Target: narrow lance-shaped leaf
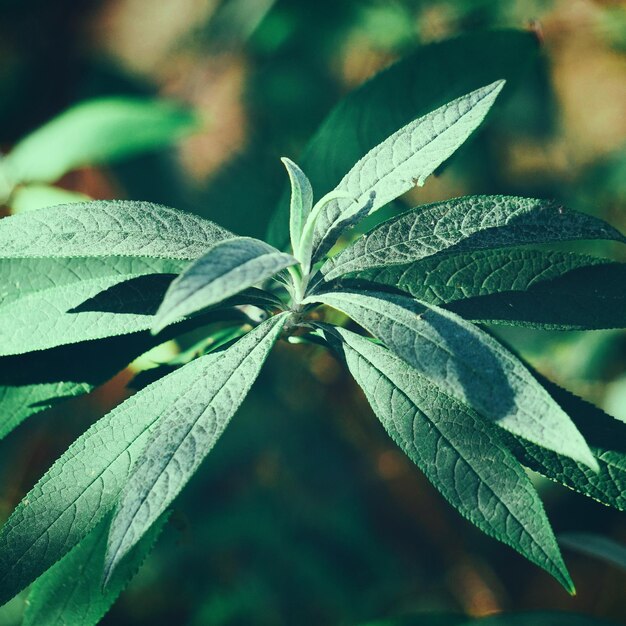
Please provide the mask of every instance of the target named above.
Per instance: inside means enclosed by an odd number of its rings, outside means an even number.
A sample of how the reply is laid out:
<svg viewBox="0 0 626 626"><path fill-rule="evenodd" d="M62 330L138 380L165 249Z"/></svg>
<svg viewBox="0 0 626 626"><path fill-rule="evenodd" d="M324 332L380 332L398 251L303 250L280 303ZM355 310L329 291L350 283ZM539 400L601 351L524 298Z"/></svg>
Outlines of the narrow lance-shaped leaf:
<svg viewBox="0 0 626 626"><path fill-rule="evenodd" d="M359 288L366 284L372 289L389 286L394 287L430 304L441 305L466 319L483 323L496 323L558 329L601 329L623 327L626 323L626 297L621 286L626 283L626 264L586 255L553 251L514 249L510 250L481 250L472 252L428 257L410 264L369 269L345 278L341 281Z"/></svg>
<svg viewBox="0 0 626 626"><path fill-rule="evenodd" d="M370 209L370 214L418 184L422 186L429 175L458 149L483 120L506 81L500 80L459 98L412 122L397 131L359 160L340 182L335 190L347 193L353 200L337 200L328 204L317 221L313 249L313 260L319 260L334 244L338 235L334 227L364 206L374 192L375 199ZM335 235L329 238L329 232Z"/></svg>
<svg viewBox="0 0 626 626"><path fill-rule="evenodd" d="M411 298L382 293L335 292L313 296L311 300L320 301L341 310L382 341L408 364L447 394L467 404L480 414L504 429L536 444L570 457L597 470L598 464L585 441L568 416L516 357L489 335L470 323L450 312L432 307L422 313Z"/></svg>
<svg viewBox="0 0 626 626"><path fill-rule="evenodd" d="M225 352L201 357L143 389L104 416L72 444L20 503L0 531L0 604L4 603L42 574L91 531L101 517L115 506L130 469L145 446L149 433L163 413L163 408L181 406L185 403L192 405L198 398L198 391L216 376L222 376L224 369L214 367ZM247 343L272 343L284 322L284 316L275 316L255 329Z"/></svg>
<svg viewBox="0 0 626 626"><path fill-rule="evenodd" d="M442 252L453 253L558 241L604 239L625 243L626 239L619 231L600 219L564 208L560 204L550 201L508 196L468 196L416 208L381 224L325 264L321 269L327 281L344 274L371 268L410 263Z"/></svg>
<svg viewBox="0 0 626 626"><path fill-rule="evenodd" d="M468 407L444 393L382 346L344 329L336 329L325 333L331 342L333 333L339 335L342 344L338 348L343 354L351 373L364 392L374 412L393 439L450 503L465 517L487 534L511 546L526 558L543 568L553 576L571 593L574 589L540 500L524 470L501 442L494 426L482 419Z"/></svg>
<svg viewBox="0 0 626 626"><path fill-rule="evenodd" d="M271 277L278 272L298 262L293 256L281 252L262 241L246 237L239 237L220 242L211 247L202 257L192 264L172 282L157 313L153 328L155 334L171 323L224 300Z"/></svg>
<svg viewBox="0 0 626 626"><path fill-rule="evenodd" d="M210 221L178 210L147 202L125 201L95 201L57 206L11 216L0 220L0 258L103 256L130 256L178 259L194 259L202 255L208 247L233 235Z"/></svg>
<svg viewBox="0 0 626 626"><path fill-rule="evenodd" d="M313 191L310 182L302 170L292 161L284 156L281 160L285 166L289 176L291 188L289 225L291 245L294 253L299 249L300 239L304 225L313 205Z"/></svg>
<svg viewBox="0 0 626 626"><path fill-rule="evenodd" d="M307 174L316 192L321 196L335 188L349 169L370 150L401 127L451 101L498 79L506 79L507 83L500 99L514 94L516 86L525 75L533 75L528 70L539 58L540 45L534 33L512 29L473 33L417 47L408 55L383 70L346 95L333 109L308 144L298 162ZM289 237L288 226L289 194L285 193L272 219L268 235L270 243L281 249L287 245Z"/></svg>
<svg viewBox="0 0 626 626"><path fill-rule="evenodd" d="M18 143L5 159L4 164L14 182L53 182L69 171L77 167L105 163L146 150L158 148L173 142L191 131L198 124L195 115L190 111L170 102L135 98L116 98L98 99L79 103L32 133Z"/></svg>
<svg viewBox="0 0 626 626"><path fill-rule="evenodd" d="M129 478L124 487L111 527L105 563L104 578L108 581L121 560L139 540L185 485L221 435L257 377L269 351L281 332L287 314L283 314L268 321L249 333L228 349L215 354L211 373L201 381L186 389L179 399L162 413L159 423L133 467Z"/></svg>
<svg viewBox="0 0 626 626"><path fill-rule="evenodd" d="M26 605L22 626L58 626L62 624L68 624L84 626L95 626L107 612L119 595L135 575L151 550L167 518L163 516L121 564L106 590L102 590L101 577L111 516L106 516L73 550L38 579L31 588Z"/></svg>

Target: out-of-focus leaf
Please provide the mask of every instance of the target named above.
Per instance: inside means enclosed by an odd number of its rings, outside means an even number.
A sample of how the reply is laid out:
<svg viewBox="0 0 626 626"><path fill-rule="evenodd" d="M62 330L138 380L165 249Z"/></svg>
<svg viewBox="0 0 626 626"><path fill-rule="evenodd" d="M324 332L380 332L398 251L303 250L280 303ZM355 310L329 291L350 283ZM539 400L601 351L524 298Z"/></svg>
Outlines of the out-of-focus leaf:
<svg viewBox="0 0 626 626"><path fill-rule="evenodd" d="M516 357L488 334L454 314L439 308L430 308L422 312L410 298L375 292L334 292L313 296L313 299L337 308L351 317L418 372L446 394L467 404L478 413L504 429L537 444L581 462L597 471L598 465L585 441L568 416Z"/></svg>
<svg viewBox="0 0 626 626"><path fill-rule="evenodd" d="M477 33L423 46L380 73L346 96L330 113L308 145L299 162L311 181L316 196L321 196L337 186L347 171L370 150L398 129L415 119L463 95L501 78L508 80L502 97L512 92L519 80L538 56L539 47L536 37L530 32L503 30ZM288 239L287 218L290 198L285 194L270 225L269 241L279 247L286 246Z"/></svg>
<svg viewBox="0 0 626 626"><path fill-rule="evenodd" d="M496 428L462 403L444 393L384 347L344 329L325 330L331 342L338 335L341 341L337 348L343 355L352 374L364 392L374 412L393 439L452 505L466 518L487 534L505 543L552 575L571 593L574 589L540 499L523 469L500 440Z"/></svg>
<svg viewBox="0 0 626 626"><path fill-rule="evenodd" d="M11 196L10 202L10 206L13 213L20 213L35 210L46 207L65 204L84 202L90 200L87 195L77 192L67 190L49 185L39 184L30 184L25 186L21 186L16 189Z"/></svg>
<svg viewBox="0 0 626 626"><path fill-rule="evenodd" d="M106 590L102 589L101 579L111 516L106 516L71 552L54 565L35 582L31 588L26 605L23 626L58 626L62 624L69 624L77 626L95 626L105 614L142 565L162 529L167 517L163 517L149 531L121 563Z"/></svg>
<svg viewBox="0 0 626 626"><path fill-rule="evenodd" d="M225 240L214 245L200 258L184 270L171 284L156 315L152 330L155 334L174 321L216 304L271 277L281 270L298 263L297 259L290 255L279 251L266 243L252 238L242 237Z"/></svg>
<svg viewBox="0 0 626 626"><path fill-rule="evenodd" d="M416 185L422 186L429 175L458 149L481 123L504 85L504 80L499 80L452 101L399 129L361 158L341 180L335 191L345 193L349 198L332 200L325 205L316 221L313 242L313 261L318 260L333 246L340 234L340 229L372 199L368 212L373 212L401 195Z"/></svg>
<svg viewBox="0 0 626 626"><path fill-rule="evenodd" d="M580 254L551 251L513 250L482 250L454 255L435 255L410 264L371 269L355 273L355 281L393 287L409 293L417 299L441 306L475 322L494 323L561 329L596 329L622 327L626 324L626 297L621 286L626 285L626 264Z"/></svg>
<svg viewBox="0 0 626 626"><path fill-rule="evenodd" d="M232 236L229 232L210 221L178 210L147 202L117 201L97 201L56 206L12 216L0 220L0 258L102 256L132 256L177 259L194 259L200 256L212 245L218 241Z"/></svg>
<svg viewBox="0 0 626 626"><path fill-rule="evenodd" d="M576 533L562 533L558 535L559 542L562 546L586 555L598 558L619 568L626 571L626 546L610 538L594 533L586 533L582 532Z"/></svg>
<svg viewBox="0 0 626 626"><path fill-rule="evenodd" d="M264 322L226 350L201 357L206 375L202 378L183 379L175 403L165 408L161 405L155 408L160 412L159 423L132 467L130 475L123 489L111 527L105 562L104 579L109 581L121 560L140 539L181 490L197 470L201 462L216 443L256 379L267 356L282 330L287 314L281 314ZM176 373L183 373L193 362ZM210 363L210 375L206 365Z"/></svg>
<svg viewBox="0 0 626 626"><path fill-rule="evenodd" d="M361 271L370 268L406 264L437 254L471 251L561 241L603 239L626 243L626 237L603 220L565 208L557 202L510 196L468 196L415 208L379 225L329 261L321 269L327 281L349 272Z"/></svg>
<svg viewBox="0 0 626 626"><path fill-rule="evenodd" d="M466 617L455 615L441 615L421 614L409 617L371 622L363 626L616 626L615 622L609 622L589 616L574 613L556 612L525 612L521 613L500 614L476 619L470 619Z"/></svg>
<svg viewBox="0 0 626 626"><path fill-rule="evenodd" d="M197 119L192 112L176 104L165 101L118 97L114 98L105 98L79 103L29 135L17 144L3 161L13 182L53 182L76 167L106 163L144 151L157 149L170 144L193 130L197 125Z"/></svg>

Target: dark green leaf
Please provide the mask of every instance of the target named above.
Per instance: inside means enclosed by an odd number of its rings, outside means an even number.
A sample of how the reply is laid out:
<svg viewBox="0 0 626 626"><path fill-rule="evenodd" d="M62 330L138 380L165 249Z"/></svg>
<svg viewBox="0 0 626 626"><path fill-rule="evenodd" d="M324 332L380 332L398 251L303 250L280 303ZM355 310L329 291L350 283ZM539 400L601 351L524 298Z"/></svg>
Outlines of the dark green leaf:
<svg viewBox="0 0 626 626"><path fill-rule="evenodd" d="M129 477L123 489L111 528L105 563L105 581L109 580L121 560L139 540L185 485L221 435L256 379L269 352L281 332L287 313L269 319L224 351L213 353L199 359L210 364L210 371L201 380L195 379L181 388L175 404L157 407L160 413L159 423L133 466ZM189 367L185 365L179 372Z"/></svg>
<svg viewBox="0 0 626 626"><path fill-rule="evenodd" d="M101 579L110 521L110 516L106 516L75 548L60 561L55 564L34 583L29 594L24 615L23 626L58 626L62 624L93 626L99 622L141 566L151 549L167 518L162 518L123 561L106 589L102 590Z"/></svg>
<svg viewBox="0 0 626 626"><path fill-rule="evenodd" d="M340 349L351 372L363 390L373 410L393 439L453 506L465 517L487 534L507 544L554 576L568 591L573 592L574 588L539 498L523 469L502 443L494 426L460 402L444 393L382 346L344 329L336 329L326 333L338 335L341 340Z"/></svg>
<svg viewBox="0 0 626 626"><path fill-rule="evenodd" d="M361 271L369 268L410 263L442 252L451 253L551 242L586 239L605 239L626 242L626 238L609 224L597 218L567 209L552 201L506 196L468 196L416 208L381 224L325 264L322 271L327 281L349 272Z"/></svg>
<svg viewBox="0 0 626 626"><path fill-rule="evenodd" d="M341 310L380 340L414 369L448 395L467 404L484 417L495 422L500 427L534 443L575 459L597 470L598 465L585 441L568 416L517 358L496 340L472 324L452 313L439 308L429 308L422 313L411 298L376 292L334 292L315 296L311 298Z"/></svg>

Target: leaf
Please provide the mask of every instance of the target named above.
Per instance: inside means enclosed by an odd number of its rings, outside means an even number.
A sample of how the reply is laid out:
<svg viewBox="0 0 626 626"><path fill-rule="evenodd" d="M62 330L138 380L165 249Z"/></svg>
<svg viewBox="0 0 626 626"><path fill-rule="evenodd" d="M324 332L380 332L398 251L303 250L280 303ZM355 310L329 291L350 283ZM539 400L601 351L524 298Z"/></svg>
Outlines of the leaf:
<svg viewBox="0 0 626 626"><path fill-rule="evenodd" d="M318 260L335 244L336 236L329 237L329 233L336 233L335 226L357 212L375 194L370 213L385 205L416 185L421 186L429 175L461 146L482 121L504 85L504 80L499 80L461 97L410 123L397 131L375 147L353 166L340 182L336 190L350 195L354 200L336 200L327 204L317 221L313 245L313 260Z"/></svg>
<svg viewBox="0 0 626 626"><path fill-rule="evenodd" d="M371 269L355 273L355 285L371 283L375 285L395 287L410 294L419 300L444 307L467 319L482 323L498 323L557 329L602 329L626 326L626 301L621 287L626 281L626 264L580 254L520 249L507 250L483 250L453 255L435 255L410 264Z"/></svg>
<svg viewBox="0 0 626 626"><path fill-rule="evenodd" d="M198 391L216 376L215 362L223 353L201 357L143 389L125 401L98 421L71 445L21 502L0 531L0 606L33 581L63 556L95 527L98 521L115 506L130 470L148 440L150 431L162 416L164 407L180 407L185 402L192 402ZM278 330L283 318L278 316L259 326L252 338ZM218 370L216 375L220 376L224 373Z"/></svg>
<svg viewBox="0 0 626 626"><path fill-rule="evenodd" d="M153 328L155 334L171 323L222 301L271 277L281 270L298 262L293 256L281 252L262 241L245 237L238 237L217 243L208 250L205 255L192 264L172 282L157 313Z"/></svg>
<svg viewBox="0 0 626 626"><path fill-rule="evenodd" d="M152 548L166 521L166 516L157 523L121 564L106 590L102 591L101 576L110 521L110 517L106 516L75 548L60 561L55 564L34 583L29 594L24 615L23 626L56 626L60 624L67 624L85 626L95 626L107 612L119 595L138 571Z"/></svg>
<svg viewBox="0 0 626 626"><path fill-rule="evenodd" d="M291 187L290 212L289 226L292 249L294 253L299 249L300 239L304 225L313 205L313 191L310 182L304 173L294 162L284 156L281 160L285 166L289 176Z"/></svg>
<svg viewBox="0 0 626 626"><path fill-rule="evenodd" d="M71 191L58 187L40 184L28 184L30 185L18 187L13 193L10 198L9 204L13 213L21 213L55 205L84 202L90 199L88 196L82 193Z"/></svg>
<svg viewBox="0 0 626 626"><path fill-rule="evenodd" d="M564 208L556 202L509 196L468 196L416 208L381 224L326 263L322 270L327 281L344 274L376 267L405 264L445 252L446 254L521 245L585 239L607 239L626 243L626 238L609 224L597 218Z"/></svg>
<svg viewBox="0 0 626 626"><path fill-rule="evenodd" d="M412 616L373 622L369 622L366 626L616 626L613 622L609 622L584 615L566 612L551 612L542 612L504 613L476 619L469 618L457 615L422 613Z"/></svg>
<svg viewBox="0 0 626 626"><path fill-rule="evenodd" d="M4 162L14 182L53 182L66 173L78 167L107 163L145 151L157 149L172 143L192 131L197 125L196 116L191 112L171 102L136 98L107 97L88 101L77 104L29 135L17 144L5 159Z"/></svg>
<svg viewBox="0 0 626 626"><path fill-rule="evenodd" d="M94 201L57 206L7 217L0 221L0 258L126 256L151 257L174 259L194 259L202 255L208 247L221 240L232 236L229 232L207 220L178 210L147 202L123 201Z"/></svg>
<svg viewBox="0 0 626 626"><path fill-rule="evenodd" d="M503 30L470 34L419 47L415 51L379 73L343 98L324 121L299 160L318 194L323 195L335 188L348 170L369 151L398 129L412 121L461 96L501 78L508 80L501 97L511 94L532 63L539 58L539 44L533 33L525 31ZM281 249L288 243L288 231L289 194L285 194L270 224L269 241Z"/></svg>
<svg viewBox="0 0 626 626"><path fill-rule="evenodd" d="M25 264L9 263L14 266L21 265L15 275L21 276L24 270L37 268L41 273L29 284L49 280L49 286L0 303L0 356L16 354L84 341L131 333L149 329L154 321L154 316L163 297L177 270L182 269L183 264L172 261L168 262L173 273L148 275L155 266L149 263L143 264L140 259L116 258L118 268L129 273L116 275L110 263L111 273L97 278L65 282L66 272L77 267L76 276L89 274L90 268L99 267L80 258L77 263L58 261L76 261L76 259L0 259L0 267L8 265L2 261L29 261ZM165 261L160 261L161 269L168 269ZM11 286L22 282L16 279ZM59 287L54 283L59 276Z"/></svg>
<svg viewBox="0 0 626 626"><path fill-rule="evenodd" d="M570 457L597 470L598 465L585 441L568 416L517 358L488 334L454 314L439 308L429 308L421 314L411 298L375 292L334 292L311 297L343 311L447 395L467 404L484 417L495 422L500 427L541 446Z"/></svg>
<svg viewBox="0 0 626 626"><path fill-rule="evenodd" d="M250 332L228 349L201 358L211 360L211 374L184 387L175 403L161 411L159 423L133 467L123 490L111 527L105 563L104 577L105 583L110 580L120 561L139 540L185 485L221 435L256 379L271 348L282 330L287 314L282 314L269 320Z"/></svg>
<svg viewBox="0 0 626 626"><path fill-rule="evenodd" d="M594 533L588 533L580 532L578 533L561 533L558 537L559 543L563 546L579 553L598 558L619 568L626 571L626 546L607 537Z"/></svg>
<svg viewBox="0 0 626 626"><path fill-rule="evenodd" d="M505 543L551 574L572 594L574 588L539 498L523 469L501 442L496 429L459 401L447 395L383 347L344 329L335 328L333 332L341 338L340 347L349 369L366 396L374 412L392 438L450 503L465 517L485 533Z"/></svg>
<svg viewBox="0 0 626 626"><path fill-rule="evenodd" d="M533 374L548 391L556 402L568 413L594 453L601 470L596 473L585 466L572 460L518 438L510 437L506 440L507 445L524 465L550 479L618 510L626 510L626 424L612 417L593 405L530 370Z"/></svg>

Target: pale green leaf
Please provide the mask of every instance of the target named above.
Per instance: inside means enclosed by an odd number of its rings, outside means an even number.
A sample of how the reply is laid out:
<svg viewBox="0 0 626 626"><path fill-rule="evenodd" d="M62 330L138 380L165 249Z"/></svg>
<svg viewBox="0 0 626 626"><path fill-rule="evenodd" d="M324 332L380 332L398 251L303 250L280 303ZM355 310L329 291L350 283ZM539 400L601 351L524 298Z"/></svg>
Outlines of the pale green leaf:
<svg viewBox="0 0 626 626"><path fill-rule="evenodd" d="M293 256L281 252L262 241L245 237L237 237L220 242L211 247L204 256L193 263L172 282L157 313L152 332L157 333L172 322L216 304L246 289L264 281L283 269L297 263Z"/></svg>
<svg viewBox="0 0 626 626"><path fill-rule="evenodd" d="M102 418L72 444L20 503L0 531L0 604L4 603L33 581L63 556L92 529L103 515L115 506L130 469L139 456L149 437L151 431L167 407L170 411L185 400L184 395L188 391L187 402L192 402L198 390L210 384L216 374L215 362L223 353L201 357L143 389L125 401ZM257 335L277 329L284 318L278 316L260 326Z"/></svg>
<svg viewBox="0 0 626 626"><path fill-rule="evenodd" d="M483 323L497 323L559 329L602 329L626 326L626 297L621 286L626 283L626 264L612 262L606 259L571 253L520 249L484 250L452 255L435 255L410 264L371 269L355 273L353 285L376 285L394 287L410 294L419 300L442 306L470 320ZM342 281L348 283L347 277Z"/></svg>
<svg viewBox="0 0 626 626"><path fill-rule="evenodd" d="M324 195L336 187L347 171L370 150L399 128L451 101L495 80L503 78L508 80L500 98L511 96L520 80L539 57L540 47L533 32L518 30L499 30L472 33L417 47L414 51L374 76L346 95L333 109L309 143L299 160L318 195ZM288 229L289 194L285 193L271 222L269 232L269 242L281 249L287 245L289 236Z"/></svg>
<svg viewBox="0 0 626 626"><path fill-rule="evenodd" d="M18 143L4 160L13 182L53 182L69 171L82 166L108 163L143 151L157 149L172 143L192 131L198 124L193 113L172 102L135 98L109 97L87 101L77 104L32 133Z"/></svg>
<svg viewBox="0 0 626 626"><path fill-rule="evenodd" d="M605 239L626 242L626 238L609 224L595 217L563 208L560 204L550 201L508 196L468 196L416 208L381 224L325 264L322 271L327 281L349 272L361 271L370 268L410 263L440 253L452 253L559 241Z"/></svg>
<svg viewBox="0 0 626 626"><path fill-rule="evenodd" d="M299 249L300 239L304 225L313 205L313 191L310 182L302 170L294 162L284 156L281 160L285 166L289 176L291 189L289 226L292 249L294 253Z"/></svg>
<svg viewBox="0 0 626 626"><path fill-rule="evenodd" d="M142 540L127 556L120 565L106 590L102 590L101 579L110 521L110 516L106 516L71 552L53 566L37 580L31 588L26 605L23 626L60 626L68 624L74 626L95 626L107 612L119 595L138 571L151 549L166 520L166 515L146 534Z"/></svg>
<svg viewBox="0 0 626 626"><path fill-rule="evenodd" d="M484 417L495 422L500 427L531 442L577 460L597 471L598 464L585 441L568 416L518 359L491 336L455 314L433 306L422 312L410 298L375 292L335 292L313 296L311 300L322 302L342 311L375 336L413 368L447 394L467 404Z"/></svg>
<svg viewBox="0 0 626 626"><path fill-rule="evenodd" d="M340 182L335 190L348 194L351 199L339 199L327 204L317 221L313 246L313 260L319 260L336 242L336 224L343 222L365 205L374 194L374 199L369 212L373 212L417 185L421 186L429 175L459 148L483 120L504 85L504 80L499 80L459 98L412 122L397 131L371 150L353 166Z"/></svg>
<svg viewBox="0 0 626 626"><path fill-rule="evenodd" d="M450 503L464 516L484 532L516 549L519 553L551 574L571 593L574 589L540 500L523 469L502 443L494 426L457 400L447 395L382 346L344 329L326 330L327 337L336 333L341 339L340 349L352 374L364 392L374 412L393 439Z"/></svg>
<svg viewBox="0 0 626 626"><path fill-rule="evenodd" d="M20 213L57 205L84 202L91 199L85 194L49 185L39 184L30 184L25 186L21 186L16 189L11 196L9 204L13 213Z"/></svg>
<svg viewBox="0 0 626 626"><path fill-rule="evenodd" d="M164 409L160 407L161 416L157 427L133 466L128 480L124 486L111 528L105 563L105 580L109 580L123 556L139 541L146 531L177 495L196 471L204 458L216 443L256 379L269 352L281 332L287 314L283 314L267 321L246 335L226 350L208 355L205 359L211 359L211 374L182 388L176 403Z"/></svg>
<svg viewBox="0 0 626 626"><path fill-rule="evenodd" d="M173 259L194 259L200 256L213 244L233 235L210 221L178 210L147 202L117 201L97 201L56 206L11 216L0 220L0 258L26 257L129 256L169 258Z"/></svg>

